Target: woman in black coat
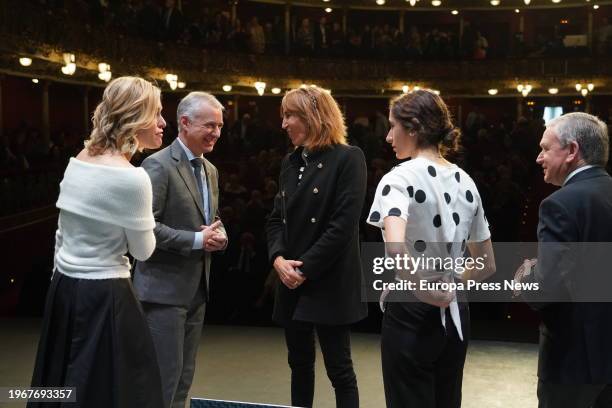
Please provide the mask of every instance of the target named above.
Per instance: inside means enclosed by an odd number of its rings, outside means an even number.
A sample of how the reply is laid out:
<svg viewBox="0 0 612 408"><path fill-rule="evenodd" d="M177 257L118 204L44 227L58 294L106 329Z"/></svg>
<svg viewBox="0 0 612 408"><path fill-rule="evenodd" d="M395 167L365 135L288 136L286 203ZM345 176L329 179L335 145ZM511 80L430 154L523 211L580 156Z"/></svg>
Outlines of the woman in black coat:
<svg viewBox="0 0 612 408"><path fill-rule="evenodd" d="M364 155L360 149L346 144L346 130L342 114L336 102L326 90L313 86L295 89L287 93L283 99L281 109L283 125L296 150L283 158L279 181L279 190L267 227L269 255L280 281L277 285L273 319L285 328L289 364L292 370L291 387L292 406L312 407L314 393L315 329L320 343L328 376L335 390L337 407L359 407L359 399L356 379L352 364L350 348L350 325L367 316L367 304L361 300L361 264L359 254L359 221L366 190L366 167Z"/></svg>

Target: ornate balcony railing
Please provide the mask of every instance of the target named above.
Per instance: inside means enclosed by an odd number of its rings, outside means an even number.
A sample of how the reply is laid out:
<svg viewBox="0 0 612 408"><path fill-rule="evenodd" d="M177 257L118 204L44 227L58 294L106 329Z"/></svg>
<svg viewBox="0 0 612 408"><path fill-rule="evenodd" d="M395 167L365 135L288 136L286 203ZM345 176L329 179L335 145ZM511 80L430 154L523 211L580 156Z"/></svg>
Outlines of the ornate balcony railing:
<svg viewBox="0 0 612 408"><path fill-rule="evenodd" d="M612 59L596 57L566 58L542 58L470 61L453 60L437 61L421 61L331 60L297 57L238 54L209 49L200 49L183 45L148 41L118 33L109 28L81 23L76 15L69 13L48 12L38 6L12 1L0 2L0 47L5 72L28 72L32 75L63 78L59 70L62 52L76 53L78 69L70 80L101 85L97 77L97 63L103 61L111 64L114 74L135 74L164 81L165 73L172 72L188 84L188 88L217 89L224 83L232 83L235 91L253 92L252 83L258 79L285 88L313 82L345 94L380 94L381 90L400 89L403 83L420 84L444 90L445 95L471 95L485 92L490 87L512 90L518 80L545 83L554 82L562 89L566 84L568 91L576 81L597 82L598 89L605 93L605 84L612 76ZM17 55L27 55L43 61L26 69L17 64Z"/></svg>

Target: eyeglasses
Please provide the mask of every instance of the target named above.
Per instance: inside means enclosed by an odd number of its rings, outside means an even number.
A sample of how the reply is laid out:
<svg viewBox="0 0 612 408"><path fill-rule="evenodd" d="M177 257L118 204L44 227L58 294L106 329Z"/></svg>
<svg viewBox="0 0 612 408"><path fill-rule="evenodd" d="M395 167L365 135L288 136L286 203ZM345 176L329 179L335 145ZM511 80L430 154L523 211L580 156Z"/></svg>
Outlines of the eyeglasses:
<svg viewBox="0 0 612 408"><path fill-rule="evenodd" d="M200 127L205 129L205 130L209 132L213 132L218 129L220 133L223 127L223 123L218 124L216 123L211 123L199 124L192 122L191 123L195 126Z"/></svg>

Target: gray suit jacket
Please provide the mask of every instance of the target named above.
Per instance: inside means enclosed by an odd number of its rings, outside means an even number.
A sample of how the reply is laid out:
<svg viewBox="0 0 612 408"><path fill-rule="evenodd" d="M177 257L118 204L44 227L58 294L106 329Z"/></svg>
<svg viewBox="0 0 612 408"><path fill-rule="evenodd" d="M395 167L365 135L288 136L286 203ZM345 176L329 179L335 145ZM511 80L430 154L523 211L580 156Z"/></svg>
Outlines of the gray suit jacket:
<svg viewBox="0 0 612 408"><path fill-rule="evenodd" d="M155 232L157 244L153 255L146 261L136 263L134 275L134 289L139 300L147 302L188 307L199 287L204 288L206 299L210 270L211 254L201 249L192 249L195 234L205 222L203 205L191 164L177 139L169 146L145 159L142 166L150 176L153 189L153 211L156 223ZM219 219L218 212L218 171L208 160L204 164L208 185L210 212L214 221Z"/></svg>

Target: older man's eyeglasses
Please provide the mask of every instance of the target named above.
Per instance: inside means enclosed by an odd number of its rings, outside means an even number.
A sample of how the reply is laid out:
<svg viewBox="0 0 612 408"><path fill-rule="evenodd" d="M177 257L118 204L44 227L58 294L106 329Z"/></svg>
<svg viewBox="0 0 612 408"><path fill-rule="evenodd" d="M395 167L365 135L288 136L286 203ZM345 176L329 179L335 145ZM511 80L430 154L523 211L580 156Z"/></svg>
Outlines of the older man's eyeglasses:
<svg viewBox="0 0 612 408"><path fill-rule="evenodd" d="M208 123L200 124L193 122L191 122L194 126L203 128L208 132L212 132L218 129L220 131L221 131L223 127L223 123L214 123L210 122Z"/></svg>

